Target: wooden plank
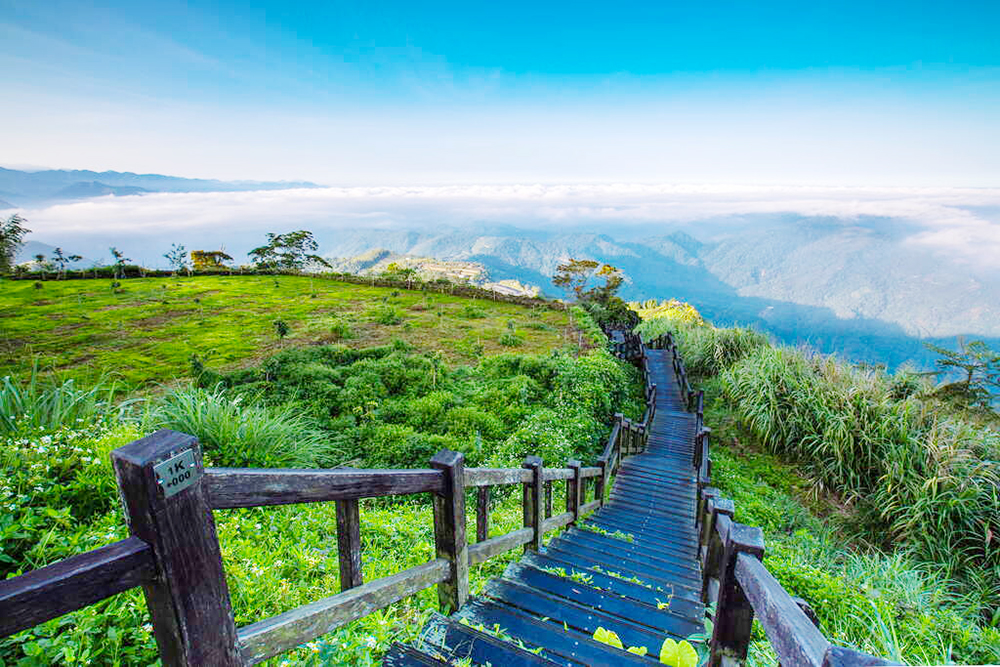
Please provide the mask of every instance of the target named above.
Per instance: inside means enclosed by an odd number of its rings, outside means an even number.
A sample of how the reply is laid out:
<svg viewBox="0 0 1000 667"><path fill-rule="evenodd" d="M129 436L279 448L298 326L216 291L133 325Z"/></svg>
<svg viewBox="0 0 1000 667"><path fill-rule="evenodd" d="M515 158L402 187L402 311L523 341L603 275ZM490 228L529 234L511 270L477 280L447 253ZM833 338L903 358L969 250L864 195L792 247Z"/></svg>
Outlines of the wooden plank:
<svg viewBox="0 0 1000 667"><path fill-rule="evenodd" d="M573 477L573 471L568 468L543 468L543 480L547 482L570 479Z"/></svg>
<svg viewBox="0 0 1000 667"><path fill-rule="evenodd" d="M447 560L450 565L449 578L438 585L439 605L443 613L451 613L462 607L467 599L469 590L465 507L464 454L442 449L431 460L431 467L443 473L445 481L444 490L433 495L435 545L437 558Z"/></svg>
<svg viewBox="0 0 1000 667"><path fill-rule="evenodd" d="M0 637L5 637L62 615L85 607L116 594L148 582L156 575L152 551L148 544L135 536L59 561L47 566L4 581L0 581Z"/></svg>
<svg viewBox="0 0 1000 667"><path fill-rule="evenodd" d="M598 465L593 467L585 467L581 468L580 473L581 478L588 478L599 477L601 474L601 469Z"/></svg>
<svg viewBox="0 0 1000 667"><path fill-rule="evenodd" d="M436 560L357 587L241 628L238 632L240 649L246 665L252 665L311 640L449 578L451 567L447 559Z"/></svg>
<svg viewBox="0 0 1000 667"><path fill-rule="evenodd" d="M359 507L357 500L341 500L336 502L338 549L339 566L341 590L346 590L363 584Z"/></svg>
<svg viewBox="0 0 1000 667"><path fill-rule="evenodd" d="M782 665L801 665L805 667L822 667L829 643L787 592L756 557L741 552L736 559L735 576L752 607Z"/></svg>
<svg viewBox="0 0 1000 667"><path fill-rule="evenodd" d="M470 468L465 471L467 487L495 486L531 482L531 477L528 471L516 468L511 469L495 468Z"/></svg>
<svg viewBox="0 0 1000 667"><path fill-rule="evenodd" d="M470 565L478 564L492 557L509 551L532 541L534 534L534 527L526 527L500 536L491 538L468 547L468 556Z"/></svg>
<svg viewBox="0 0 1000 667"><path fill-rule="evenodd" d="M579 514L582 516L587 514L599 508L601 503L600 504L600 500L594 500L580 506L579 510Z"/></svg>
<svg viewBox="0 0 1000 667"><path fill-rule="evenodd" d="M553 485L552 481L546 481L544 484L544 494L545 512L544 516L546 519L552 517L552 507Z"/></svg>
<svg viewBox="0 0 1000 667"><path fill-rule="evenodd" d="M236 630L198 440L192 436L164 429L113 451L111 457L131 533L151 546L155 555L158 576L143 586L162 662L166 665L190 666L209 665L228 667L242 664L236 645ZM180 492L167 496L167 488L155 469L159 463L194 461L184 470L190 483Z"/></svg>
<svg viewBox="0 0 1000 667"><path fill-rule="evenodd" d="M482 542L487 539L489 530L489 514L490 490L490 486L480 486L477 491L477 542Z"/></svg>
<svg viewBox="0 0 1000 667"><path fill-rule="evenodd" d="M543 534L570 524L574 518L574 514L571 512L565 512L549 518L544 521L542 525L542 530Z"/></svg>
<svg viewBox="0 0 1000 667"><path fill-rule="evenodd" d="M434 470L375 470L353 469L310 470L288 469L245 469L213 468L206 470L206 481L212 509L223 509L344 500L439 491L444 487L441 472Z"/></svg>
<svg viewBox="0 0 1000 667"><path fill-rule="evenodd" d="M711 654L709 667L719 667L723 656L733 658L741 663L746 660L754 617L754 609L734 574L739 555L757 559L762 559L764 551L763 534L761 529L732 522L723 540L723 551L719 571L719 596L710 647ZM729 517L723 517L716 525L723 525Z"/></svg>

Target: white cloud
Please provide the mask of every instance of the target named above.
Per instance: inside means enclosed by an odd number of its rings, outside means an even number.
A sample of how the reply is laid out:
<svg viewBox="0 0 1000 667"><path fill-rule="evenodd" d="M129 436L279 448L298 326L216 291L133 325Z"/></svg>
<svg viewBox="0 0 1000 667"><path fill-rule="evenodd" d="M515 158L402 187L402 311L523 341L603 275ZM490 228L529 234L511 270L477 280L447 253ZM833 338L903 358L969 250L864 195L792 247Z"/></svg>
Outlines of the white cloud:
<svg viewBox="0 0 1000 667"><path fill-rule="evenodd" d="M168 237L191 247L222 242L240 253L262 241L264 232L304 228L313 230L322 239L337 229L374 227L433 228L505 223L532 229L544 227L565 229L580 225L605 225L612 236L617 226L691 222L720 217L786 213L837 218L849 224L863 217L883 217L906 222L915 227L908 242L969 259L985 266L1000 267L1000 189L798 187L617 183L613 184L519 185L471 185L428 187L358 187L224 193L154 194L132 197L109 197L25 211L37 239L60 244L63 238L99 244L111 239L124 246ZM993 221L980 211L996 211Z"/></svg>

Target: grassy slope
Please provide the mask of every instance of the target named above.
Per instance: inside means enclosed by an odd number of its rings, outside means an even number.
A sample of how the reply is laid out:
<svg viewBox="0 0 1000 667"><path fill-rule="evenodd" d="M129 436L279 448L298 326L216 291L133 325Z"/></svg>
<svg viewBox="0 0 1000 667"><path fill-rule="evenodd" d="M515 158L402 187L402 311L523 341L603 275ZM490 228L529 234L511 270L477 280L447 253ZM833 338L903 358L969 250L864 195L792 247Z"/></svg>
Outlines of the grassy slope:
<svg viewBox="0 0 1000 667"><path fill-rule="evenodd" d="M52 368L67 376L91 381L107 371L135 386L187 376L190 354L198 354L216 367L238 367L274 352L277 348L339 341L332 329L335 321L346 322L354 335L343 343L363 348L401 338L425 351L441 351L449 363L472 363L481 356L511 350L499 343L511 320L522 342L517 351L542 352L575 341L566 313L550 310L533 311L517 305L415 291L374 288L321 279L291 276L217 276L213 277L125 279L116 293L105 280L48 281L38 290L28 281L0 281L0 374L26 374L35 355L44 370ZM278 342L273 323L280 318L287 322L292 330L283 343ZM391 308L402 322L385 325L378 320Z"/></svg>
<svg viewBox="0 0 1000 667"><path fill-rule="evenodd" d="M271 277L126 281L124 294L111 294L106 282L82 281L44 284L41 297L28 283L0 285L6 318L2 320L7 337L28 339L47 364L60 365L91 354L90 363L69 368L78 378L96 375L102 367L116 369L132 383L167 381L188 371L187 355L217 347L214 367L223 359L232 367L254 365L277 348L270 326L278 316L292 324L293 336L283 347L320 340L329 329L323 320L339 309L362 335L347 342L359 348L398 336L425 350L441 349L451 361L469 361L463 341L481 338L485 354L512 351L496 343L512 318L525 343L513 351L542 353L580 341L576 328L566 329L566 313L529 310L518 306L430 295L427 311L406 309L425 300L419 292L400 293L316 280L317 299L310 298L308 279L278 277L285 289L275 291ZM119 421L112 413L98 425L74 422L59 430L11 432L0 447L0 504L0 563L10 576L127 536L116 495L108 452L142 435L138 424ZM339 591L334 504L219 511L216 518L237 623L243 625L296 607ZM0 641L0 663L39 667L51 664L150 664L156 652L141 591L133 590ZM370 581L428 561L433 547L432 511L425 497L402 501L370 500L361 502L364 580ZM432 588L266 664L374 665L391 640L412 640L437 602ZM491 535L499 535L521 526L520 493L495 493L491 513ZM521 554L518 550L471 569L470 576L473 593ZM365 310L381 308L384 297L394 304L413 325L377 325ZM205 317L161 317L197 297L205 308ZM59 326L77 323L75 340L60 339ZM23 374L28 364L7 357L5 369ZM461 313L469 304L487 316L468 319ZM468 534L475 535L475 512L467 511ZM255 299L252 306L232 304L238 296ZM557 488L556 507L563 499Z"/></svg>

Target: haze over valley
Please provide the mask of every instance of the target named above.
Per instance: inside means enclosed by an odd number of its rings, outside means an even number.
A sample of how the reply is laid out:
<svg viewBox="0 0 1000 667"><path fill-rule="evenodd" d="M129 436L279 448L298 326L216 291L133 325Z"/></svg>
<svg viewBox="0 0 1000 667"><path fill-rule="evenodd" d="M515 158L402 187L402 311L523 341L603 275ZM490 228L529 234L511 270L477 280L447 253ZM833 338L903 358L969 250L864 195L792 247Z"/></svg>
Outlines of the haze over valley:
<svg viewBox="0 0 1000 667"><path fill-rule="evenodd" d="M911 359L925 366L931 358L918 341L928 339L946 342L958 336L1000 339L1000 260L1000 190L948 188L859 188L645 184L513 185L339 188L302 184L215 183L167 176L101 175L115 187L132 182L191 192L96 193L19 209L30 221L31 242L63 247L98 262L107 260L107 247L114 244L143 266L166 267L162 254L176 241L191 249L224 249L240 264L268 231L312 230L324 256L341 261L380 249L406 256L478 263L491 280L517 280L559 297L550 280L558 264L570 258L590 258L615 265L625 273L624 299L678 298L692 301L719 323L750 323L786 342L808 344L824 351L895 366ZM28 261L39 249L29 244L20 257Z"/></svg>

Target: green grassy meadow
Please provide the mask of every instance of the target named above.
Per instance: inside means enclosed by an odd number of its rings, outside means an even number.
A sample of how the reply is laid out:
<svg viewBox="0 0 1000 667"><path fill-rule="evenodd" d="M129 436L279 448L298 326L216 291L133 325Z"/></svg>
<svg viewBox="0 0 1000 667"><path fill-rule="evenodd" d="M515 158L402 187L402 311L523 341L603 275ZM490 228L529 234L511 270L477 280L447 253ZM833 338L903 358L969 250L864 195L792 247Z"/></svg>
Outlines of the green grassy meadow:
<svg viewBox="0 0 1000 667"><path fill-rule="evenodd" d="M401 339L422 351L440 352L448 363L474 363L478 358L510 350L535 354L577 342L566 312L537 309L483 299L470 299L438 293L364 286L305 276L235 276L127 279L116 290L108 280L74 280L41 282L0 280L0 375L25 376L36 360L41 371L92 382L106 374L135 388L188 375L192 353L217 368L239 368L284 348L331 343L361 348ZM291 329L284 341L276 336L274 322L281 318Z"/></svg>

